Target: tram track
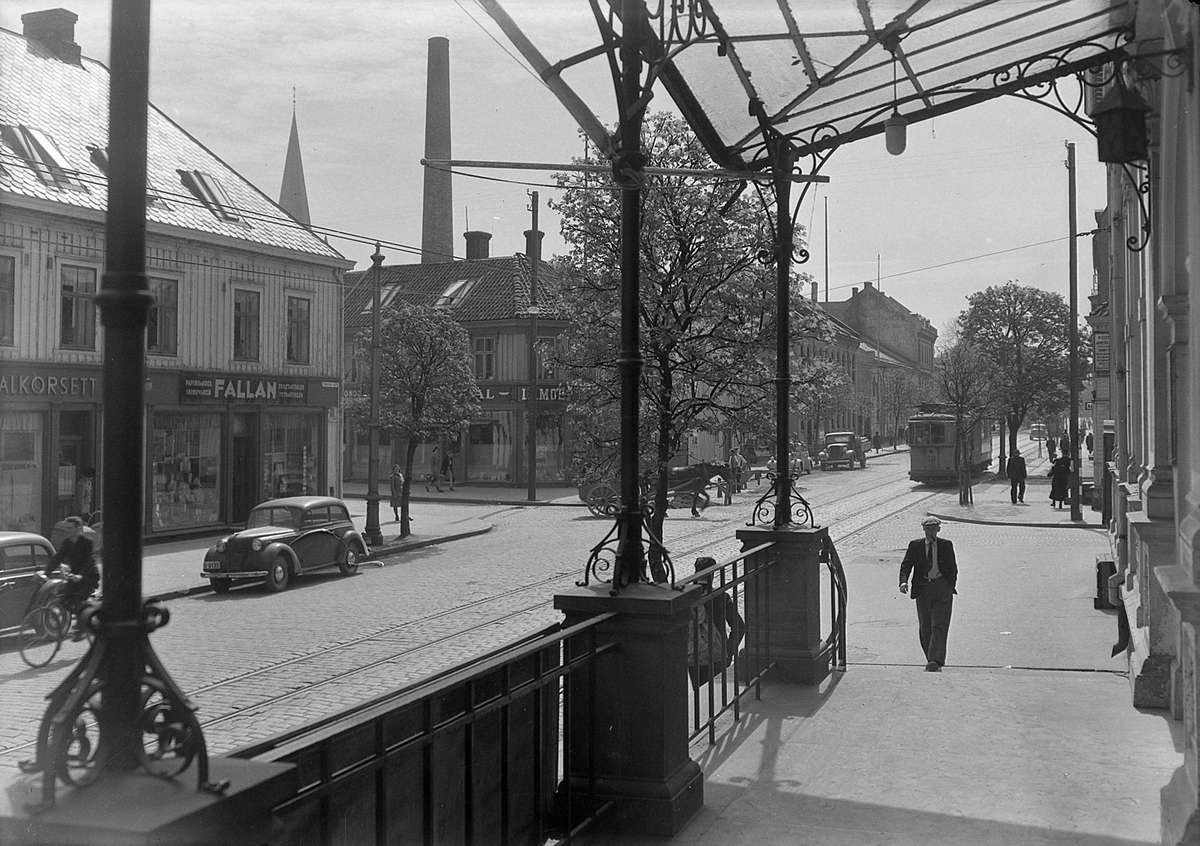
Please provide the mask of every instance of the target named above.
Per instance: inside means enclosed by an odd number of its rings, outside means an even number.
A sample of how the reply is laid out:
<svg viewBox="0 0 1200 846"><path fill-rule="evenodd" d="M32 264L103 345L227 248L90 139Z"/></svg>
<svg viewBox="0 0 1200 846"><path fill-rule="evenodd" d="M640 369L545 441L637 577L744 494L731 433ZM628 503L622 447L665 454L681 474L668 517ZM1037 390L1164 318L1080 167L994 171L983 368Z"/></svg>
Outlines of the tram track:
<svg viewBox="0 0 1200 846"><path fill-rule="evenodd" d="M222 743L220 727L246 720L257 720L284 705L320 695L320 691L377 673L389 665L410 664L418 669L407 679L404 671L386 675L396 688L428 676L439 655L450 654L441 670L462 662L461 655L472 650L481 654L494 648L498 631L509 625L524 630L507 633L508 641L544 628L535 621L543 614L552 623L553 599L546 596L574 584L581 574L582 565L457 606L421 616L344 641L323 646L288 659L194 687L186 694L213 715L201 719L201 726L218 730L209 742L213 751L228 751L238 745ZM869 502L862 502L863 490L821 501L818 508L829 515L820 525L846 524L846 529L830 531L835 543L937 496L939 492L914 492L906 479L883 483L872 489ZM671 539L672 556L677 562L731 540L731 523L689 527ZM263 683L275 677L296 678L306 666L313 667L335 658L340 667L292 689L269 695L261 694ZM426 632L449 626L453 630L405 647L396 642L415 632ZM24 752L36 745L31 741L0 749L0 756L7 757ZM844 503L857 499L852 518L840 516ZM912 496L902 496L896 488L906 488ZM224 700L230 705L222 710L218 701ZM868 517L865 522L853 518ZM466 618L455 623L456 616Z"/></svg>

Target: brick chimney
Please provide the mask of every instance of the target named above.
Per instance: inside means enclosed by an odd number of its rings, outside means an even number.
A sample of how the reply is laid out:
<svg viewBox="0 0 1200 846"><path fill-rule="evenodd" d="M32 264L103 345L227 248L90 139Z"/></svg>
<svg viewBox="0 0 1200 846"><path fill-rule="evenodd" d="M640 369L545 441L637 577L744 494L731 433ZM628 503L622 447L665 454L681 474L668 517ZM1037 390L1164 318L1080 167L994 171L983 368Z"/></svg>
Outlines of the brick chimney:
<svg viewBox="0 0 1200 846"><path fill-rule="evenodd" d="M541 242L545 233L540 230L534 230L525 230L524 233L526 240L526 255L532 261L538 261L541 257Z"/></svg>
<svg viewBox="0 0 1200 846"><path fill-rule="evenodd" d="M81 65L81 50L74 40L74 28L79 16L67 9L56 8L28 13L22 15L23 33L27 39L38 42L52 51L64 62Z"/></svg>
<svg viewBox="0 0 1200 846"><path fill-rule="evenodd" d="M486 259L490 257L490 250L489 243L492 236L490 232L475 230L469 230L463 233L466 241L466 260Z"/></svg>

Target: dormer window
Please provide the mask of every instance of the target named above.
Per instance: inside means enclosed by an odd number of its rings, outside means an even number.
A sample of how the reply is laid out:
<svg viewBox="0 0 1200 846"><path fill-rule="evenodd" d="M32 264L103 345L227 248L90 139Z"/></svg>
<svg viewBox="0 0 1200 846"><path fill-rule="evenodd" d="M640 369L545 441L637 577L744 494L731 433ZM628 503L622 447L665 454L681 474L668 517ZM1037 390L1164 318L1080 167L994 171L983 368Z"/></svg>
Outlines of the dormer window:
<svg viewBox="0 0 1200 846"><path fill-rule="evenodd" d="M109 174L109 162L108 149L90 144L87 148L91 161L106 178ZM168 207L156 190L147 183L147 205Z"/></svg>
<svg viewBox="0 0 1200 846"><path fill-rule="evenodd" d="M472 279L461 279L450 283L444 291L437 299L434 304L434 307L441 308L452 308L460 304L474 284L476 280Z"/></svg>
<svg viewBox="0 0 1200 846"><path fill-rule="evenodd" d="M36 173L43 183L54 187L86 190L80 181L78 171L70 166L65 156L50 136L40 130L23 125L0 127L0 132L6 144L16 151Z"/></svg>
<svg viewBox="0 0 1200 846"><path fill-rule="evenodd" d="M191 171L179 171L183 185L189 189L218 219L230 222L241 222L241 217L220 183L216 178L202 171L193 170Z"/></svg>

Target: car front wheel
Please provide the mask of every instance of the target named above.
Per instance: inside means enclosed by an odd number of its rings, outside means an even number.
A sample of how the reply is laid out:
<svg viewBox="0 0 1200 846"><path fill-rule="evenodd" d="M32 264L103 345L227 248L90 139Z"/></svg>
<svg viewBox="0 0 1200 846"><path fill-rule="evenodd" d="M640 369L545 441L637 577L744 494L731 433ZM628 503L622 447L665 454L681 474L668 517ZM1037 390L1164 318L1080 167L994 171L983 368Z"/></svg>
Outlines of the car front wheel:
<svg viewBox="0 0 1200 846"><path fill-rule="evenodd" d="M339 570L342 575L347 576L354 575L357 571L360 551L355 544L347 544L345 550L345 558L338 563Z"/></svg>
<svg viewBox="0 0 1200 846"><path fill-rule="evenodd" d="M272 592L280 592L287 588L290 578L290 569L286 560L283 556L279 556L274 559L268 572L266 583L268 590Z"/></svg>

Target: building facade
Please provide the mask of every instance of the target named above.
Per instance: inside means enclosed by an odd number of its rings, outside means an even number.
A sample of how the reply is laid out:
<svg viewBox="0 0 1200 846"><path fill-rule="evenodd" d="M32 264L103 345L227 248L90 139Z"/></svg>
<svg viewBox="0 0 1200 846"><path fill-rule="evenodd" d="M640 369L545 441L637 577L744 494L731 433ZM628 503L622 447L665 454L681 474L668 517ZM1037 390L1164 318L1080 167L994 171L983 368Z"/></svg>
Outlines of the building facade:
<svg viewBox="0 0 1200 846"><path fill-rule="evenodd" d="M570 480L570 430L564 379L547 356L530 352L532 333L537 350L555 346L569 324L542 301L535 315L531 314L531 259L539 249L527 233L527 253L493 257L488 254L489 232L467 232L467 259L460 261L383 266L379 272L383 306L397 300L449 309L468 334L476 381L481 393L481 413L460 432L450 433L437 441L417 445L413 468L425 468L434 446L455 456L454 469L457 480L502 486L528 485L530 436L532 429L537 483L562 483ZM346 361L353 361L354 351L371 328L373 302L373 271L357 271L346 274L345 317ZM344 468L347 480L368 478L369 430L349 419L346 432ZM403 462L404 447L380 429L380 467ZM347 390L358 390L369 374L347 372ZM554 280L553 267L538 261L538 278L541 285ZM534 384L538 394L531 401Z"/></svg>
<svg viewBox="0 0 1200 846"><path fill-rule="evenodd" d="M340 480L340 280L349 262L298 223L152 105L149 117L147 224L147 276L153 299L147 335L145 527L148 535L172 535L240 523L254 503L282 492L326 492ZM84 478L92 478L92 511L100 509L106 476L101 462L103 333L96 302L104 274L108 71L73 44L75 14L58 9L23 15L23 34L0 30L0 255L0 528L50 533L55 522L82 509L75 492Z"/></svg>
<svg viewBox="0 0 1200 846"><path fill-rule="evenodd" d="M1167 709L1183 725L1185 762L1162 792L1163 843L1200 843L1200 597L1200 344L1200 182L1200 88L1195 80L1200 63L1200 6L1164 0L1139 2L1127 60L1115 69L1128 89L1138 92L1147 106L1148 151L1127 165L1109 164L1108 207L1097 213L1097 272L1088 320L1095 332L1095 376L1091 409L1097 461L1102 467L1100 505L1107 520L1115 574L1109 582L1129 623L1128 661L1132 703L1137 706ZM1111 65L1103 74L1110 81L1092 96L1092 109L1113 86Z"/></svg>

